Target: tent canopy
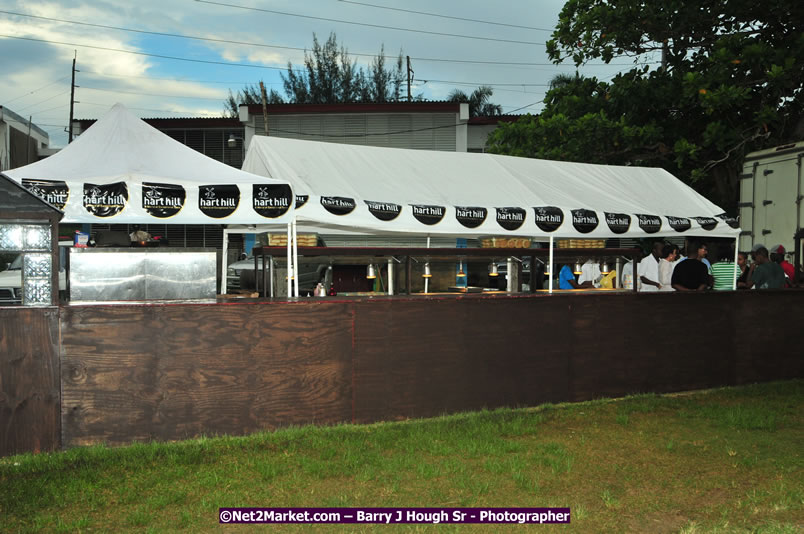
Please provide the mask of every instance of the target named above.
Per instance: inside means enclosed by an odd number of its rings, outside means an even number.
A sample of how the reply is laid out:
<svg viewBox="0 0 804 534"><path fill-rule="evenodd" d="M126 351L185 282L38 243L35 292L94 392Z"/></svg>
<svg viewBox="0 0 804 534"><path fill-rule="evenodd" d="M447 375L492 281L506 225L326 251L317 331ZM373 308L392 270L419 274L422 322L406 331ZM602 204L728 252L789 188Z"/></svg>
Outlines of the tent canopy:
<svg viewBox="0 0 804 534"><path fill-rule="evenodd" d="M293 213L292 190L287 180L254 175L214 160L172 139L133 115L122 104L116 104L112 109L72 143L51 157L4 173L65 213L63 222L82 223L261 224L290 222Z"/></svg>
<svg viewBox="0 0 804 534"><path fill-rule="evenodd" d="M666 236L689 234L734 237L740 233L736 220L726 218L725 212L663 169L574 163L494 155L372 147L254 136L242 169L261 176L289 179L296 194L296 216L301 224L317 228L347 228L378 233L395 232L454 236L514 235L586 238Z"/></svg>

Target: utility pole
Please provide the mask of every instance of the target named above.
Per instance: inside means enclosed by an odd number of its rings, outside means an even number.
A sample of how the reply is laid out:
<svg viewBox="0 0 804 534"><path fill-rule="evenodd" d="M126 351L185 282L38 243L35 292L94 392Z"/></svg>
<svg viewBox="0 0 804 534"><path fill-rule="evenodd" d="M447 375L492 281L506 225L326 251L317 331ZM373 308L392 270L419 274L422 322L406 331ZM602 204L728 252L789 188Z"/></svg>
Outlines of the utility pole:
<svg viewBox="0 0 804 534"><path fill-rule="evenodd" d="M265 87L263 82L261 79L260 83L262 104L264 123L264 127L265 135L268 136L269 134L268 118L267 103L267 96Z"/></svg>
<svg viewBox="0 0 804 534"><path fill-rule="evenodd" d="M412 99L411 94L411 77L414 72L411 67L410 57L406 55L407 63L407 98L410 103Z"/></svg>
<svg viewBox="0 0 804 534"><path fill-rule="evenodd" d="M71 89L70 108L68 130L68 143L71 143L73 139L73 129L74 107L75 99L74 101L75 83L75 72L81 72L76 70L76 65L77 51L75 51L75 56L72 65L72 74Z"/></svg>

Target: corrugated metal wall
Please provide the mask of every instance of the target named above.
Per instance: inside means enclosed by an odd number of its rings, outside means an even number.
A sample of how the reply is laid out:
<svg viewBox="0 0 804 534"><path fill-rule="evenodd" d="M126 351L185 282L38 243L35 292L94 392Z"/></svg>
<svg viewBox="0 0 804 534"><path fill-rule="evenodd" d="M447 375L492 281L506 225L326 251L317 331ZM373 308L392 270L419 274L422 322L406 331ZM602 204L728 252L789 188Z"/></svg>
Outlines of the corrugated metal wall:
<svg viewBox="0 0 804 534"><path fill-rule="evenodd" d="M446 151L456 151L456 129L457 119L455 113L426 113L390 114L374 113L354 114L286 114L269 116L269 135L277 137L338 143L399 148ZM262 115L255 115L255 132L259 135L264 135L264 121Z"/></svg>

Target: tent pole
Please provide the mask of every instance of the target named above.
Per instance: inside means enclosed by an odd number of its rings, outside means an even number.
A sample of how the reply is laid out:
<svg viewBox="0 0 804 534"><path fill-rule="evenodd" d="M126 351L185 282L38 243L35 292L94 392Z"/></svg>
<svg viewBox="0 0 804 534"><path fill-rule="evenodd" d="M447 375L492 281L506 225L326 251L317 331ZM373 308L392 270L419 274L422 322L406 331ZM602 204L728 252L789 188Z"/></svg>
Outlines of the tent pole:
<svg viewBox="0 0 804 534"><path fill-rule="evenodd" d="M288 223L287 226L287 266L286 270L287 286L287 297L292 297L292 277L291 275L293 267L292 263L291 242L292 244L291 229L291 223Z"/></svg>
<svg viewBox="0 0 804 534"><path fill-rule="evenodd" d="M294 285L294 296L298 297L300 295L299 290L298 260L297 230L297 223L295 215L292 222L293 251L293 263Z"/></svg>
<svg viewBox="0 0 804 534"><path fill-rule="evenodd" d="M553 292L554 266L553 264L554 262L554 253L553 249L554 239L553 235L550 235L549 240L549 274L550 272L549 279L549 293L552 294Z"/></svg>
<svg viewBox="0 0 804 534"><path fill-rule="evenodd" d="M424 293L427 294L429 290L429 278L425 276L424 281ZM427 239L427 247L429 250L430 246L430 237L428 234ZM429 265L429 257L426 261L426 265Z"/></svg>
<svg viewBox="0 0 804 534"><path fill-rule="evenodd" d="M388 285L388 295L394 295L394 290L393 281L394 279L393 258L389 258L388 261L387 273Z"/></svg>
<svg viewBox="0 0 804 534"><path fill-rule="evenodd" d="M738 267L739 245L739 236L735 238L735 246L734 265L733 282L732 286L732 290L737 290L737 273Z"/></svg>
<svg viewBox="0 0 804 534"><path fill-rule="evenodd" d="M228 266L228 259L227 255L228 251L229 229L224 228L223 233L222 255L221 262L221 282L220 293L225 295L228 291L228 280L227 276ZM256 271L255 273L255 280L256 278Z"/></svg>

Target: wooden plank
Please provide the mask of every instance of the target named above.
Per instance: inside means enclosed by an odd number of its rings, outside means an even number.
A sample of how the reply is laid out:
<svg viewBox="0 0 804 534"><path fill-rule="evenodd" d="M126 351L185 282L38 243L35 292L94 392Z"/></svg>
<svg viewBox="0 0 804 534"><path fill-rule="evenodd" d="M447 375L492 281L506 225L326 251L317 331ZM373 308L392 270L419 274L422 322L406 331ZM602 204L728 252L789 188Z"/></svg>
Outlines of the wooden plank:
<svg viewBox="0 0 804 534"><path fill-rule="evenodd" d="M60 447L58 328L58 308L19 308L0 309L0 456L28 452L53 451Z"/></svg>
<svg viewBox="0 0 804 534"><path fill-rule="evenodd" d="M154 439L171 440L211 434L243 434L259 430L310 423L327 424L350 420L351 411L351 326L345 304L310 308L304 305L132 306L65 307L63 315L63 413L65 447L100 442L121 443Z"/></svg>

